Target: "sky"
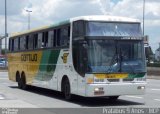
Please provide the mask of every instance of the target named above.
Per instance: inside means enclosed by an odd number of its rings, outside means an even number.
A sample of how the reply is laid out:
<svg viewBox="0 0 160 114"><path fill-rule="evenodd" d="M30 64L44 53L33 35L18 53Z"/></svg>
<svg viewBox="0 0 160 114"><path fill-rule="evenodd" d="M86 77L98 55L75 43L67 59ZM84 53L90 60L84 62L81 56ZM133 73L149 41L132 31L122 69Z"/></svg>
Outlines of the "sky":
<svg viewBox="0 0 160 114"><path fill-rule="evenodd" d="M42 26L48 25L64 20L68 19L72 17L90 15L106 15L123 16L127 17L136 18L140 20L142 23L143 13L143 0L7 0L7 21L8 25L7 27L8 33L20 32L28 29L28 14L25 10L30 10L32 11L31 16L31 28L36 28ZM145 35L148 35L150 39L149 42L151 46L153 51L154 51L158 48L158 44L160 41L160 0L144 0L146 1L145 16ZM0 0L0 35L4 35L4 1L6 0Z"/></svg>

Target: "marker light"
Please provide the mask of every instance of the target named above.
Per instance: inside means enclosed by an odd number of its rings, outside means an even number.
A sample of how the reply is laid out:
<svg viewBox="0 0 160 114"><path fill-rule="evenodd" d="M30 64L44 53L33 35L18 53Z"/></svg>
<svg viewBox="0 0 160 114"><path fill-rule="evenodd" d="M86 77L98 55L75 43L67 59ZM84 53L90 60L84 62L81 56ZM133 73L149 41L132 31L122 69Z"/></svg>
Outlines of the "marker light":
<svg viewBox="0 0 160 114"><path fill-rule="evenodd" d="M145 86L138 86L137 89L140 90L144 90L145 88Z"/></svg>

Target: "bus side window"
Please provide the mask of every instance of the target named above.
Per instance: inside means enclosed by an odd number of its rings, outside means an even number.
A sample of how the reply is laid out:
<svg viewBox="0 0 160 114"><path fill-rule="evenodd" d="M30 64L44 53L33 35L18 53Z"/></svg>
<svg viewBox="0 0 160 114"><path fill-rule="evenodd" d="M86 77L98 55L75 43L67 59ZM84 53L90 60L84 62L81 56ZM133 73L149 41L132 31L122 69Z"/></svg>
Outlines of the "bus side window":
<svg viewBox="0 0 160 114"><path fill-rule="evenodd" d="M32 50L33 48L33 35L30 35L28 39L28 49Z"/></svg>
<svg viewBox="0 0 160 114"><path fill-rule="evenodd" d="M68 36L70 40L70 34L71 30L70 32L70 26L68 26Z"/></svg>
<svg viewBox="0 0 160 114"><path fill-rule="evenodd" d="M34 34L33 37L34 42L33 40L34 43L34 49L37 49L38 47L38 34Z"/></svg>
<svg viewBox="0 0 160 114"><path fill-rule="evenodd" d="M20 37L18 37L18 50L20 50Z"/></svg>
<svg viewBox="0 0 160 114"><path fill-rule="evenodd" d="M20 50L25 50L25 45L26 41L25 43L25 37L23 35L20 39Z"/></svg>
<svg viewBox="0 0 160 114"><path fill-rule="evenodd" d="M42 43L42 33L38 33L38 46L39 50L41 48L43 48Z"/></svg>
<svg viewBox="0 0 160 114"><path fill-rule="evenodd" d="M73 38L74 38L78 37L83 36L85 31L84 30L84 21L79 20L81 21L75 21L73 24Z"/></svg>
<svg viewBox="0 0 160 114"><path fill-rule="evenodd" d="M48 47L48 32L43 32L42 45L44 47Z"/></svg>
<svg viewBox="0 0 160 114"><path fill-rule="evenodd" d="M60 45L60 39L61 41L60 37L61 39L60 35L61 29L57 29L56 31L56 35L57 45L58 48Z"/></svg>
<svg viewBox="0 0 160 114"><path fill-rule="evenodd" d="M53 47L53 43L54 35L54 31L49 31L48 42L48 47Z"/></svg>
<svg viewBox="0 0 160 114"><path fill-rule="evenodd" d="M14 41L14 51L18 51L18 38L15 38Z"/></svg>
<svg viewBox="0 0 160 114"><path fill-rule="evenodd" d="M10 52L13 51L13 44L12 46L13 42L13 39L9 39L9 50Z"/></svg>
<svg viewBox="0 0 160 114"><path fill-rule="evenodd" d="M14 51L14 39L12 39L11 42L11 51Z"/></svg>
<svg viewBox="0 0 160 114"><path fill-rule="evenodd" d="M25 49L29 49L28 46L29 48L29 43L28 45L29 41L29 37L28 34L25 38Z"/></svg>
<svg viewBox="0 0 160 114"><path fill-rule="evenodd" d="M61 33L60 37L61 35L60 41L60 45L63 46L68 46L69 44L69 37L70 35L69 34L70 30L69 32L69 27L67 26L68 27L64 27L61 29Z"/></svg>
<svg viewBox="0 0 160 114"><path fill-rule="evenodd" d="M11 50L11 39L9 39L9 48L8 46L10 52Z"/></svg>
<svg viewBox="0 0 160 114"><path fill-rule="evenodd" d="M56 38L57 34L57 30L55 28L54 32L54 36L53 43L53 47L56 47L57 37Z"/></svg>

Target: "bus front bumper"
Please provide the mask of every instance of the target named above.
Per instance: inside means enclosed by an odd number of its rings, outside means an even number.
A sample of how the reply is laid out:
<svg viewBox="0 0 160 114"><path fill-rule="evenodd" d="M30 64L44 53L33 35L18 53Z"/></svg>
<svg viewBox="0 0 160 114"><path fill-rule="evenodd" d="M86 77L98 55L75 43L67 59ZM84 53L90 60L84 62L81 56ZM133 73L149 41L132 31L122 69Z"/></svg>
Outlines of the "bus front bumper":
<svg viewBox="0 0 160 114"><path fill-rule="evenodd" d="M146 84L146 82L142 82L144 83L120 83L104 84L87 84L86 87L86 97L93 97L98 96L96 97L105 96L114 96L129 95L141 95L145 94Z"/></svg>

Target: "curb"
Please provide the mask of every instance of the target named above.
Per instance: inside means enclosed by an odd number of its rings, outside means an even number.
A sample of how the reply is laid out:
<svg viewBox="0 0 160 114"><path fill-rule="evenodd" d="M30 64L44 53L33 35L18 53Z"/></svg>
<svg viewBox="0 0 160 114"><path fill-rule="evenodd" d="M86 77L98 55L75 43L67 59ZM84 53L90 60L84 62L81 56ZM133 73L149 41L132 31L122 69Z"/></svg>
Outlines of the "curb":
<svg viewBox="0 0 160 114"><path fill-rule="evenodd" d="M8 70L0 70L0 72L8 72Z"/></svg>
<svg viewBox="0 0 160 114"><path fill-rule="evenodd" d="M154 76L150 75L152 76L147 76L147 79L156 79L160 80L160 76Z"/></svg>

